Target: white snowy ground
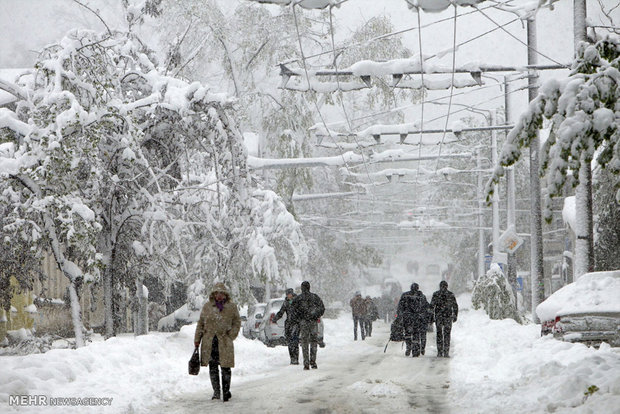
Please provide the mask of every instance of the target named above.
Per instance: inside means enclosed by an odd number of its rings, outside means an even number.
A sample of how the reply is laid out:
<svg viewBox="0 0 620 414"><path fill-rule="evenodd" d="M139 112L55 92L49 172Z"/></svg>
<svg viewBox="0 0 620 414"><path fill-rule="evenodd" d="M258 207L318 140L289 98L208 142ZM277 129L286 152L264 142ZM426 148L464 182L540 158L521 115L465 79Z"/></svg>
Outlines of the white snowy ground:
<svg viewBox="0 0 620 414"><path fill-rule="evenodd" d="M130 413L166 412L167 414L201 412L263 413L293 410L300 413L389 413L394 412L451 413L620 413L620 350L602 346L599 350L539 337L539 325L522 326L510 321L492 321L481 311L468 310L469 299L463 295L459 300L461 310L458 321L453 327L451 359L437 359L434 334L429 334L426 357L406 359L399 343L390 343L386 354L382 353L389 334L387 324L376 323L372 338L362 341L352 342L352 323L348 314L336 320L325 320L326 348L318 350L318 370L303 371L300 366L289 366L286 347L268 348L258 342L241 337L235 342L237 367L233 369L232 400L226 403L210 400L211 390L207 369L203 369L198 377L187 376L187 362L191 354L194 326L188 326L178 333L153 333L142 337L125 336L93 343L79 350L53 350L43 354L20 357L0 357L0 412L57 413L75 412ZM113 397L110 407L88 407L10 406L8 396L18 394L43 395L47 397ZM599 389L586 399L584 393L593 384Z"/></svg>

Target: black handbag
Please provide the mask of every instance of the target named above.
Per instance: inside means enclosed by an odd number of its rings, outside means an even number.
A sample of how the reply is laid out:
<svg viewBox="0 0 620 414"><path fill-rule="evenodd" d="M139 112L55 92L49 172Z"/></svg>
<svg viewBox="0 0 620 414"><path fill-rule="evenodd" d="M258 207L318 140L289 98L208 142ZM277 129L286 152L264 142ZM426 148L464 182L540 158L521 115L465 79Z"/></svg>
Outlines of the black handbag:
<svg viewBox="0 0 620 414"><path fill-rule="evenodd" d="M405 341L407 337L406 336L404 323L403 318L397 316L395 320L392 323L390 327L390 337L384 349L384 354L390 341L394 342L398 342Z"/></svg>
<svg viewBox="0 0 620 414"><path fill-rule="evenodd" d="M199 349L200 348L196 347L188 363L188 371L189 375L198 375L200 370L200 358Z"/></svg>

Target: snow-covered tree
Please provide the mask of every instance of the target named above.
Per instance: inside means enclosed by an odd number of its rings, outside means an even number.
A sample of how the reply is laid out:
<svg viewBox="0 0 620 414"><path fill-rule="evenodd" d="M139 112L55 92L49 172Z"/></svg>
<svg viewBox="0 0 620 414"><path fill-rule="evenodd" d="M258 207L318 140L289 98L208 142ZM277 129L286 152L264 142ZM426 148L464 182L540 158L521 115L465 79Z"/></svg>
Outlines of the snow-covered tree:
<svg viewBox="0 0 620 414"><path fill-rule="evenodd" d="M541 150L541 174L545 174L547 187L545 217L549 221L551 217L551 197L561 195L568 176L572 174L574 186L587 181L591 175L590 171L592 160L615 174L620 173L620 111L617 105L620 97L620 89L616 86L620 80L620 39L615 36L607 36L593 44L581 43L569 77L565 81L551 80L546 82L510 134L500 157L500 164L487 188L487 194L491 193L491 183L498 181L503 174L503 168L513 164L520 158L522 148L529 146L538 129L542 128L544 119L551 122L551 133ZM590 198L587 191L578 191L578 225L585 228L578 229L577 252L577 273L581 274L588 270L587 263L593 262L590 240L592 217L587 214ZM620 190L616 190L616 199L620 199Z"/></svg>
<svg viewBox="0 0 620 414"><path fill-rule="evenodd" d="M520 323L521 319L518 313L512 289L506 277L498 264L493 263L485 276L481 277L476 281L472 294L472 304L475 309L483 308L490 318L495 320L511 318Z"/></svg>
<svg viewBox="0 0 620 414"><path fill-rule="evenodd" d="M614 174L607 170L600 170L594 177L594 196L595 226L595 234L594 249L596 260L595 270L600 271L607 271L620 269L620 259L618 243L620 239L620 203L615 198L615 193L620 187L620 174Z"/></svg>
<svg viewBox="0 0 620 414"><path fill-rule="evenodd" d="M3 203L12 209L4 221L5 228L28 235L30 244L45 236L59 266L75 286L85 280L94 280L102 268L106 314L106 336L113 335L114 289L125 286L136 292L138 303L142 297L141 281L148 272L166 280L205 277L211 281L218 277L230 280L236 286L244 286L250 268L271 278L279 278L277 262L284 264L304 259L303 240L294 221L277 196L253 187L245 162L246 156L241 136L229 114L232 102L224 95L214 94L199 83L188 83L165 75L159 70L153 53L132 33L96 33L88 31L73 31L57 45L46 50L32 77L12 86L19 98L16 111L2 110L0 121L3 145ZM72 294L76 331L81 331L77 294ZM289 248L274 252L270 244L282 242ZM203 255L196 256L196 246L205 247ZM187 266L190 255L196 257L191 268Z"/></svg>

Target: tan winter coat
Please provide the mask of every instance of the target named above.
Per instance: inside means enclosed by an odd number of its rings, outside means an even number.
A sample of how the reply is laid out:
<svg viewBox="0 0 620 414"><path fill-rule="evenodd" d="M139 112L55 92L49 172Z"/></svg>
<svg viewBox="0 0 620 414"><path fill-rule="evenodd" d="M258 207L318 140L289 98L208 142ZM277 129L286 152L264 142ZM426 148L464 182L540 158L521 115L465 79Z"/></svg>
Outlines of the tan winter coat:
<svg viewBox="0 0 620 414"><path fill-rule="evenodd" d="M196 329L194 342L197 343L201 342L201 366L207 366L210 360L213 337L217 335L219 347L219 355L220 365L226 368L230 368L234 367L234 347L233 342L239 332L241 325L241 321L237 306L230 298L230 295L223 283L217 283L213 288L208 301L203 307L200 316ZM222 311L220 312L215 303L215 292L222 292L226 294L227 298Z"/></svg>

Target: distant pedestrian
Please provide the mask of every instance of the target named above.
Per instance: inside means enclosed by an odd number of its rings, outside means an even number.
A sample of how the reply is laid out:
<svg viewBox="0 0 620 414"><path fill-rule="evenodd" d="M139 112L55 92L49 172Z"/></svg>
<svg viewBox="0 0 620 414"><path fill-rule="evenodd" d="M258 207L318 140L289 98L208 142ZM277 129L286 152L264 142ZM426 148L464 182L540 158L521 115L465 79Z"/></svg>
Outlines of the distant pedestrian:
<svg viewBox="0 0 620 414"><path fill-rule="evenodd" d="M285 329L285 337L287 341L290 359L290 364L295 365L299 365L299 325L298 321L295 321L292 314L292 302L296 295L293 290L290 288L286 290L286 295L285 300L280 310L276 314L273 320L276 323L286 312Z"/></svg>
<svg viewBox="0 0 620 414"><path fill-rule="evenodd" d="M326 311L323 303L319 296L310 292L310 282L304 281L301 285L301 294L294 298L291 305L294 321L299 322L301 344L303 357L304 371L310 368L317 369L316 363L318 339L318 321Z"/></svg>
<svg viewBox="0 0 620 414"><path fill-rule="evenodd" d="M219 367L221 367L221 372L223 400L227 401L231 399L230 387L231 379L231 370L234 366L234 347L233 342L239 332L241 325L241 321L237 306L231 299L228 291L223 283L216 283L213 288L208 301L203 307L196 328L194 342L196 348L201 347L201 366L209 366L209 370L213 393L212 399L220 399L220 376Z"/></svg>
<svg viewBox="0 0 620 414"><path fill-rule="evenodd" d="M397 312L399 318L402 318L405 329L406 350L405 355L408 356L417 357L423 354L426 341L426 331L428 323L428 309L429 305L427 300L423 293L419 290L419 284L413 283L410 291L403 293L399 302Z"/></svg>
<svg viewBox="0 0 620 414"><path fill-rule="evenodd" d="M374 321L378 318L378 310L373 300L370 296L365 297L366 311L366 316L364 320L365 328L365 332L367 337L371 337L372 333L372 325Z"/></svg>
<svg viewBox="0 0 620 414"><path fill-rule="evenodd" d="M450 341L452 323L457 321L458 311L458 306L454 294L448 290L448 283L445 281L440 281L440 289L433 294L431 302L431 307L436 326L438 357L449 357Z"/></svg>
<svg viewBox="0 0 620 414"><path fill-rule="evenodd" d="M350 305L352 309L352 314L354 326L354 340L357 340L357 330L358 324L360 329L361 339L364 340L366 335L365 330L365 326L364 322L366 315L366 302L362 297L360 291L356 291L354 297L350 301Z"/></svg>

